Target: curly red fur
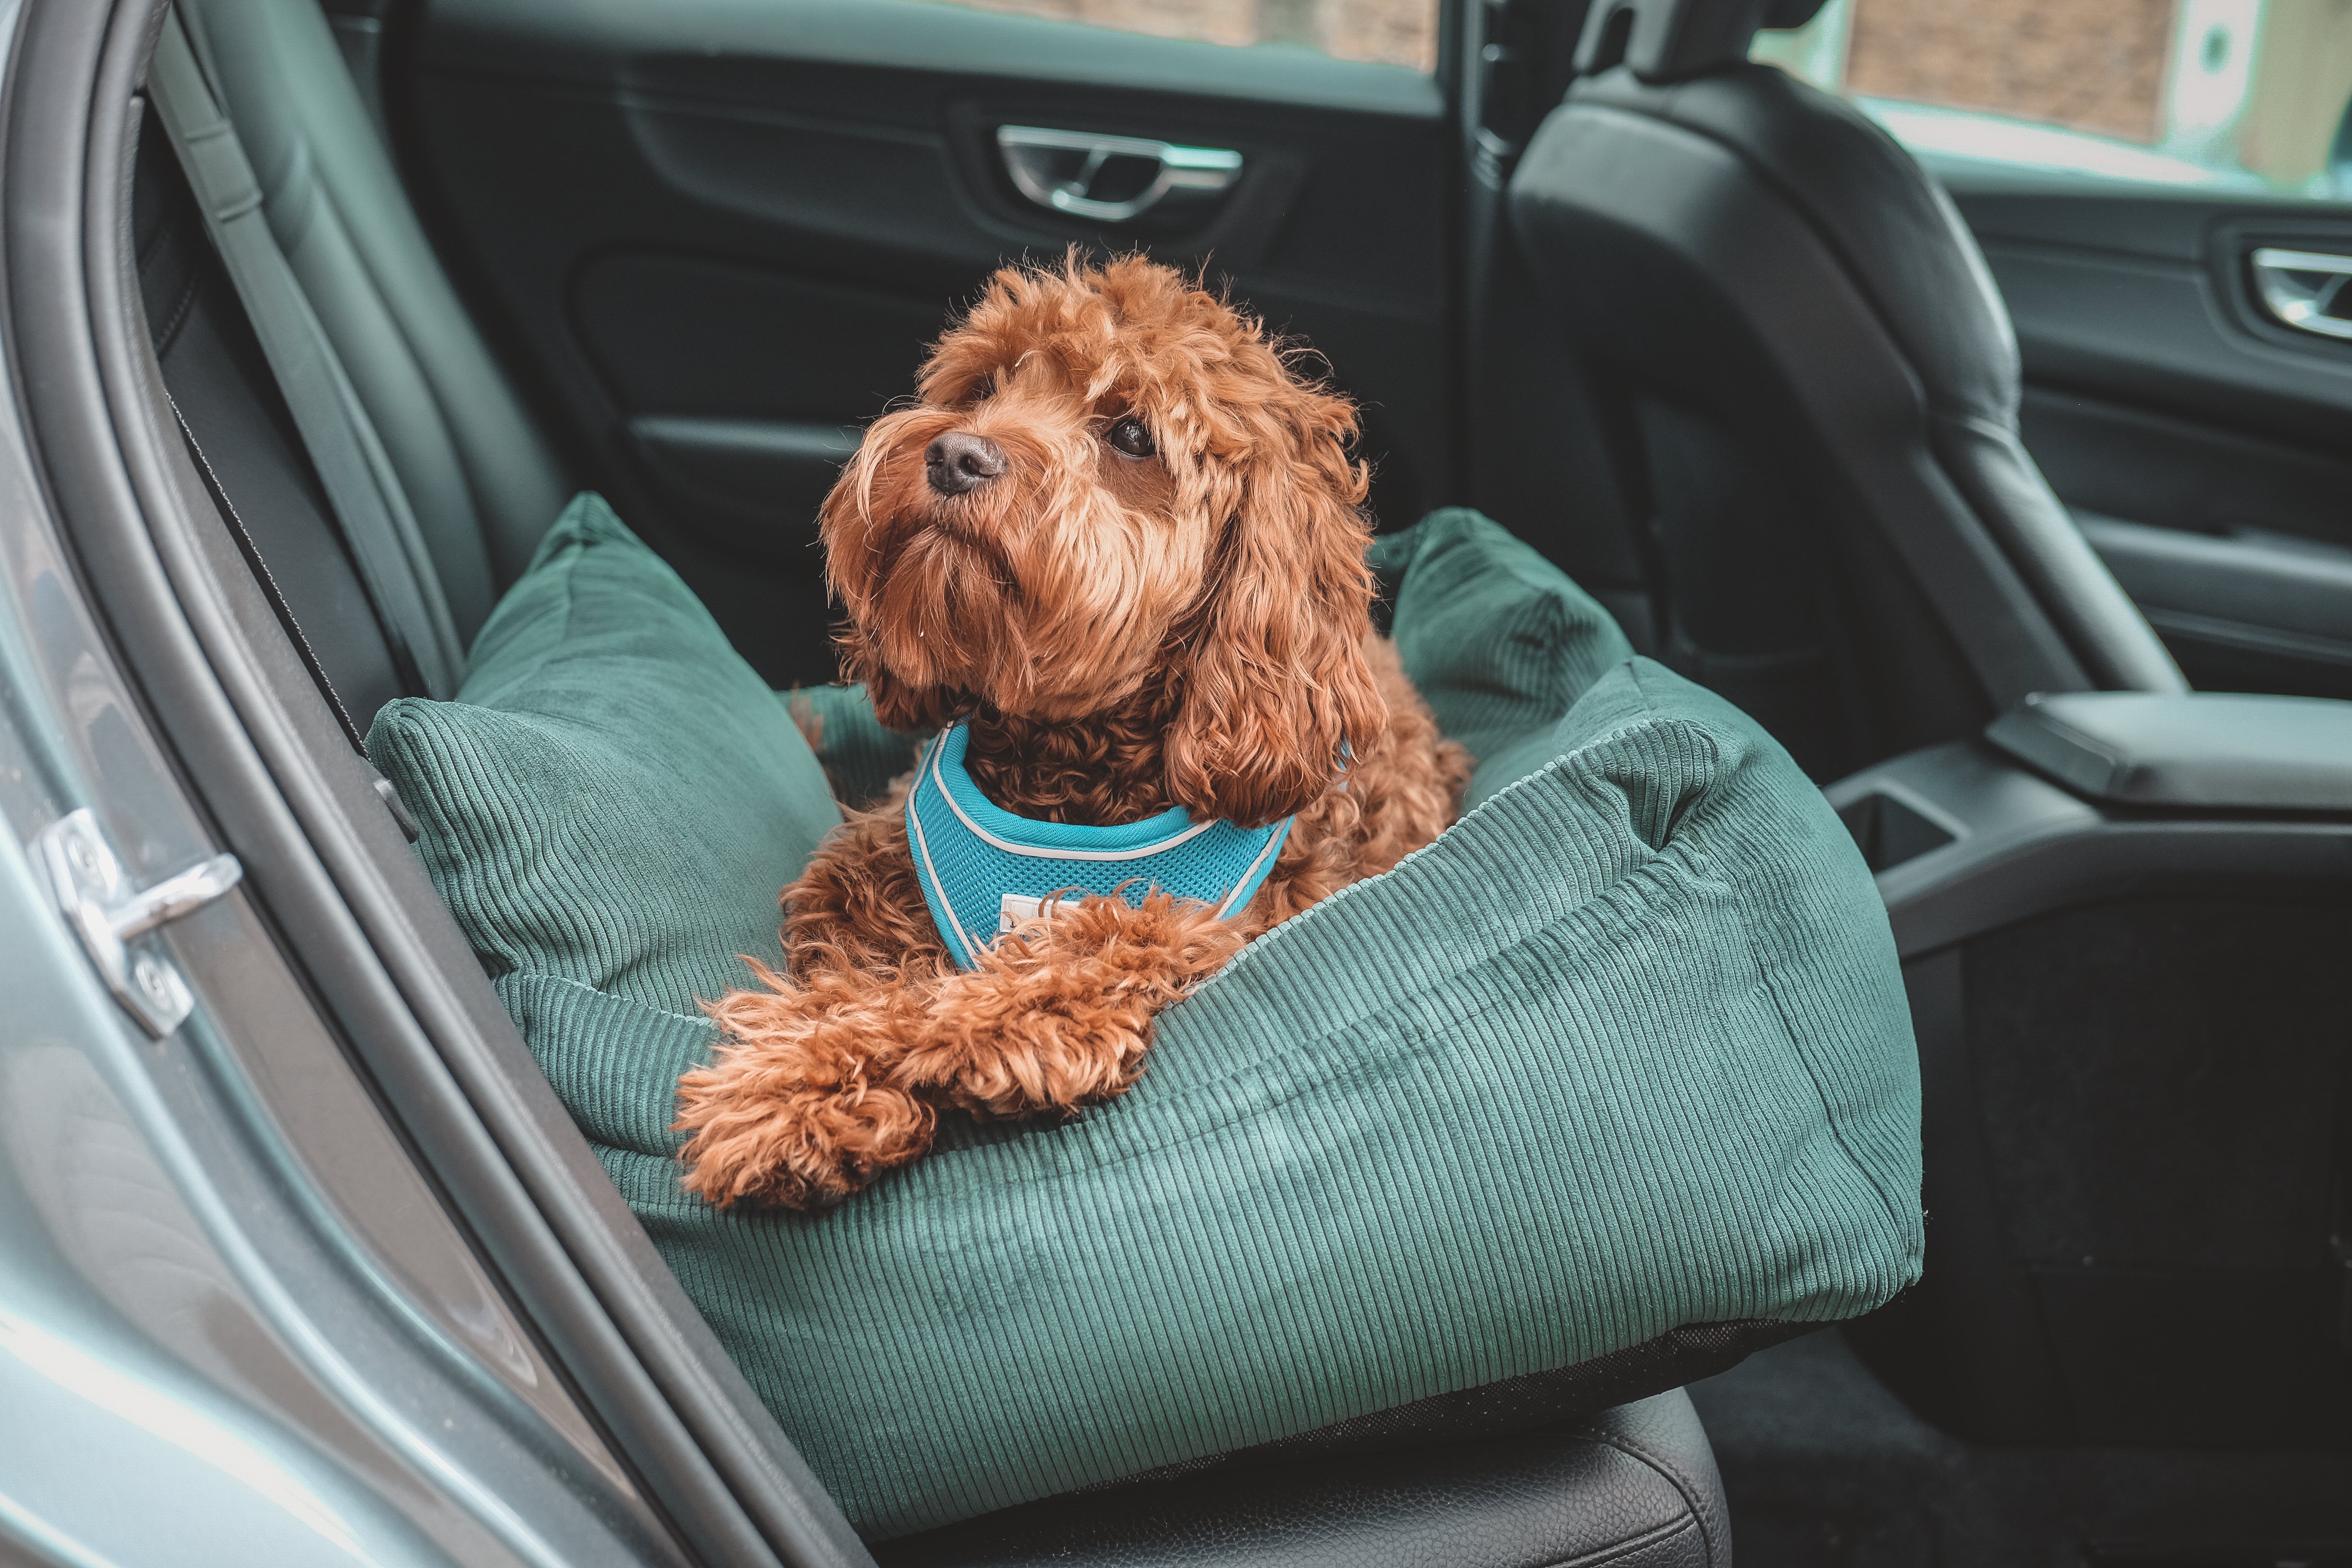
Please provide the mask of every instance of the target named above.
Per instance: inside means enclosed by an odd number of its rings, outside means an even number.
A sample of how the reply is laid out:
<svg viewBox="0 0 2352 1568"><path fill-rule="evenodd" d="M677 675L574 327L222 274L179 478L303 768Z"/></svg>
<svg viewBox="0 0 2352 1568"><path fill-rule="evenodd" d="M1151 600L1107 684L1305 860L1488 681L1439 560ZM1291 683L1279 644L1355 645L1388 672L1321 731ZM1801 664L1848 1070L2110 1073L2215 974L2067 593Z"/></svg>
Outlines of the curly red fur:
<svg viewBox="0 0 2352 1568"><path fill-rule="evenodd" d="M831 584L848 611L844 662L893 728L926 731L969 717L968 769L989 799L1029 817L1110 826L1178 805L1252 826L1297 814L1274 870L1244 911L1230 920L1155 892L1139 906L1091 897L1003 938L961 972L933 928L906 842L903 780L873 809L853 813L784 893L787 973L754 964L760 989L735 991L709 1008L725 1036L712 1064L679 1082L685 1185L716 1205L751 1198L808 1209L835 1203L929 1148L941 1107L992 1117L1065 1113L1123 1091L1141 1070L1153 1015L1224 963L1247 941L1348 884L1387 870L1452 822L1469 771L1370 626L1364 469L1347 454L1357 423L1348 402L1302 377L1261 325L1168 268L1129 257L1101 268L1004 269L927 361L916 405L876 421L820 517ZM963 494L942 494L926 479L925 450L950 432L993 441L1005 471ZM1155 450L1138 458L1107 439L1123 420L1148 429Z"/></svg>

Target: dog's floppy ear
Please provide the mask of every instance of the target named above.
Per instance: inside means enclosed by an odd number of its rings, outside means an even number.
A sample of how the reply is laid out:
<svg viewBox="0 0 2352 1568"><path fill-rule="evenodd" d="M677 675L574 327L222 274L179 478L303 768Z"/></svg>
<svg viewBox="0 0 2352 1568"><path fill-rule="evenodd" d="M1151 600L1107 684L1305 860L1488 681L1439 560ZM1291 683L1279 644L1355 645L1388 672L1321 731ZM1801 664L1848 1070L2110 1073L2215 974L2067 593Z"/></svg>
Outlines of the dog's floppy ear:
<svg viewBox="0 0 2352 1568"><path fill-rule="evenodd" d="M820 508L819 532L825 548L827 589L849 611L849 620L835 632L845 679L864 682L878 720L889 730L921 734L942 728L962 708L962 692L946 690L939 680L923 679L931 671L934 649L880 613L876 490L895 483L920 483L919 476L885 474L886 460L909 444L919 452L927 435L919 426L937 416L919 408L886 415L868 428L859 448ZM916 672L911 680L894 673L887 655L895 652L901 666ZM894 627L902 647L886 649L882 639ZM887 512L887 499L877 510Z"/></svg>
<svg viewBox="0 0 2352 1568"><path fill-rule="evenodd" d="M1328 788L1343 765L1345 742L1364 745L1385 721L1385 710L1363 653L1375 584L1364 560L1370 530L1360 510L1367 475L1346 453L1357 419L1347 401L1299 384L1276 367L1275 392L1252 406L1228 407L1244 432L1237 480L1204 598L1172 652L1179 703L1165 746L1172 797L1248 826L1298 811Z"/></svg>

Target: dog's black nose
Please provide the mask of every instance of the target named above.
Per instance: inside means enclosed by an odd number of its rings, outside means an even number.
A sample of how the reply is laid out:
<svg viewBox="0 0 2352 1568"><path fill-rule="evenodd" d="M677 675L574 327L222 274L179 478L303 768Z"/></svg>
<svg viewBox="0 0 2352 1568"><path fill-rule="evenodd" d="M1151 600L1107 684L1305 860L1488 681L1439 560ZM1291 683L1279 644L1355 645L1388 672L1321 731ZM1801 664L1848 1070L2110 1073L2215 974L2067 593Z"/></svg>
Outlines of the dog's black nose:
<svg viewBox="0 0 2352 1568"><path fill-rule="evenodd" d="M941 495L961 495L1000 476L1007 466L1002 448L987 437L959 432L941 435L929 446L926 455L927 474L930 486Z"/></svg>

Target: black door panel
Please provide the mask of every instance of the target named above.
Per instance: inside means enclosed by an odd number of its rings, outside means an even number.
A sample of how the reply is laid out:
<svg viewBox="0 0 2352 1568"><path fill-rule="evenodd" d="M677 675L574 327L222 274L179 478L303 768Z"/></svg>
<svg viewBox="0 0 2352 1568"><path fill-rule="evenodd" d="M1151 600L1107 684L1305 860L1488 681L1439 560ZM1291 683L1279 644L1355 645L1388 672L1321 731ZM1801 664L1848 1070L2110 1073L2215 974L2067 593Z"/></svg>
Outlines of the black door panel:
<svg viewBox="0 0 2352 1568"><path fill-rule="evenodd" d="M627 421L627 448L664 494L692 509L701 533L750 572L773 567L804 575L812 569L807 555L816 543L809 531L778 527L778 517L814 516L842 467L856 454L861 436L857 426L797 420L645 415Z"/></svg>
<svg viewBox="0 0 2352 1568"><path fill-rule="evenodd" d="M838 79L835 68L859 68L1093 89L1105 92L1192 94L1297 110L1438 116L1443 95L1434 81L1402 68L1338 60L1298 49L1239 49L937 5L924 0L435 0L428 26L426 68L463 68L591 86L727 94L765 103L782 68L795 63L815 68L817 87ZM863 102L861 119L929 125L918 108L886 100Z"/></svg>
<svg viewBox="0 0 2352 1568"><path fill-rule="evenodd" d="M749 267L677 253L613 251L582 263L573 275L571 296L580 338L623 405L685 414L819 422L843 409L864 415L908 390L926 342L939 328L940 305L902 294L822 281L780 268Z"/></svg>
<svg viewBox="0 0 2352 1568"><path fill-rule="evenodd" d="M1453 490L1446 118L1438 86L1414 72L1279 49L1232 49L905 0L676 0L652 6L572 0L440 0L414 53L407 121L423 174L442 197L454 240L625 512L677 564L771 680L825 679L830 669L813 533L814 510L863 423L908 391L924 345L991 269L1008 259L1139 248L1223 279L1276 330L1305 336L1329 363L1334 382L1362 403L1377 515L1399 527ZM1045 210L1013 186L995 142L1007 123L1235 151L1241 177L1209 205L1112 226Z"/></svg>
<svg viewBox="0 0 2352 1568"><path fill-rule="evenodd" d="M2200 688L2352 697L2352 343L2297 331L2273 321L2258 303L2248 258L2263 245L2352 251L2352 210L2316 204L2285 205L2188 195L2108 195L2096 187L1978 188L1954 179L1954 194L1985 250L2017 330L2025 374L2024 440L2053 488L2084 522L2086 533Z"/></svg>
<svg viewBox="0 0 2352 1568"><path fill-rule="evenodd" d="M718 551L748 563L807 574L815 510L856 446L857 426L910 388L925 346L942 322L942 301L820 282L798 274L676 255L628 251L605 254L578 268L571 294L575 337L626 423L628 454L640 461L668 513Z"/></svg>
<svg viewBox="0 0 2352 1568"><path fill-rule="evenodd" d="M2352 549L2250 528L2219 535L2135 523L2078 510L2074 515L2090 541L2172 649L2194 684L2206 689L2339 697L2352 696Z"/></svg>
<svg viewBox="0 0 2352 1568"><path fill-rule="evenodd" d="M2329 449L2249 434L2216 420L2151 411L2144 406L2037 385L2027 390L2021 417L2024 438L2053 488L2076 508L2164 528L2218 535L2252 530L2286 533L2352 548L2352 440Z"/></svg>
<svg viewBox="0 0 2352 1568"><path fill-rule="evenodd" d="M2251 288L2242 274L2225 277L2206 254L2178 258L2016 241L1987 235L1979 238L2015 323L2029 385L2103 389L2128 395L2125 401L2242 431L2308 444L2320 450L2343 447L2352 428L2352 345L2307 336L2307 346L2256 332L2242 302ZM2339 243L2352 245L2351 224Z"/></svg>
<svg viewBox="0 0 2352 1568"><path fill-rule="evenodd" d="M2023 436L2054 489L2073 506L2090 541L2155 626L2194 685L2206 689L2352 697L2352 440L2332 451L2240 433L2215 418L2195 419L2038 386L2027 392L2022 413Z"/></svg>

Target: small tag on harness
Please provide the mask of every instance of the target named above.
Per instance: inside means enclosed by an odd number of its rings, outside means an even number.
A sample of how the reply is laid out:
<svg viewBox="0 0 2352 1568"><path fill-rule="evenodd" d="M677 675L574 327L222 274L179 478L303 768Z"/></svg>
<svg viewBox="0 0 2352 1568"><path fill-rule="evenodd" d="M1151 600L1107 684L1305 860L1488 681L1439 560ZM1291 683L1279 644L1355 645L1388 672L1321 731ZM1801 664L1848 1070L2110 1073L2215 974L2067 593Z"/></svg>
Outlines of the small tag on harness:
<svg viewBox="0 0 2352 1568"><path fill-rule="evenodd" d="M1002 935L1013 931L1018 925L1055 916L1073 907L1087 895L1079 889L1072 889L1060 893L1036 897L1008 893L1002 895L1000 901L1000 918L996 934Z"/></svg>

